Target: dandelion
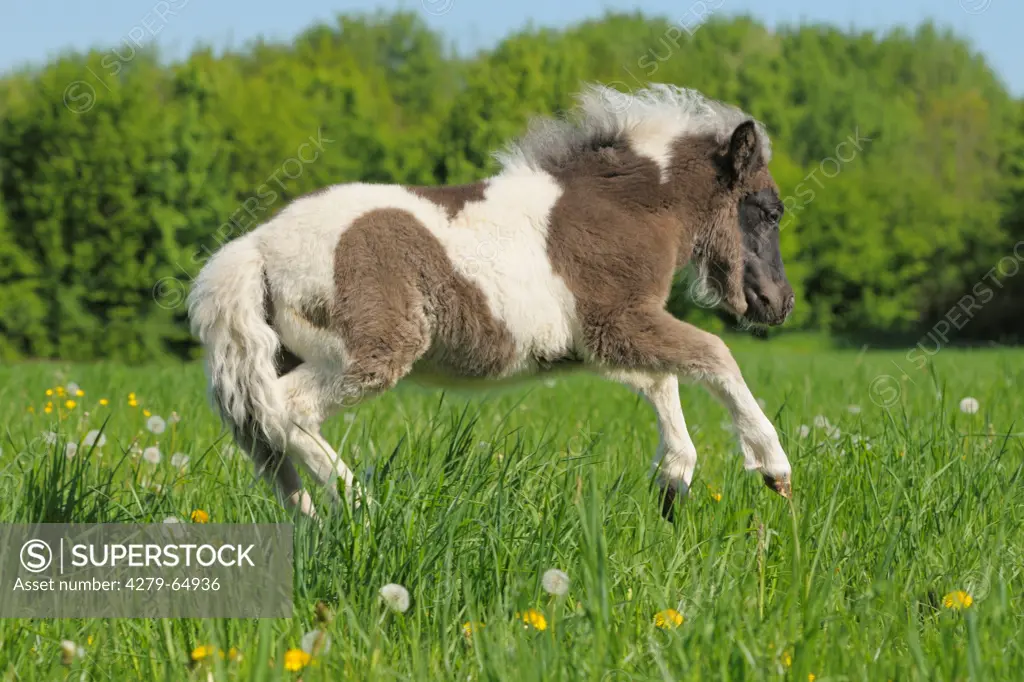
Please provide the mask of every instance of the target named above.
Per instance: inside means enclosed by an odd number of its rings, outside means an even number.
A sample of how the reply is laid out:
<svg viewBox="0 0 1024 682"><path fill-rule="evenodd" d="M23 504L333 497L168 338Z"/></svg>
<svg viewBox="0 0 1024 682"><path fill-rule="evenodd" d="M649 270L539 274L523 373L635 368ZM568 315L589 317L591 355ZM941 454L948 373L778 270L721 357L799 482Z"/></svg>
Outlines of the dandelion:
<svg viewBox="0 0 1024 682"><path fill-rule="evenodd" d="M52 403L48 402L44 408L44 413L48 414L52 413L53 409Z"/></svg>
<svg viewBox="0 0 1024 682"><path fill-rule="evenodd" d="M860 414L862 410L861 406L854 404L850 404L847 408L848 412L855 415Z"/></svg>
<svg viewBox="0 0 1024 682"><path fill-rule="evenodd" d="M543 613L536 609L532 608L521 614L516 614L517 618L523 621L525 627L531 627L539 631L543 631L547 629L547 622Z"/></svg>
<svg viewBox="0 0 1024 682"><path fill-rule="evenodd" d="M63 397L65 394L65 388L60 386L55 389L57 397Z"/></svg>
<svg viewBox="0 0 1024 682"><path fill-rule="evenodd" d="M210 519L209 514L205 511L201 509L197 509L192 511L190 515L190 519L195 523L203 524L208 523Z"/></svg>
<svg viewBox="0 0 1024 682"><path fill-rule="evenodd" d="M77 453L78 449L78 445L75 443L67 443L65 447L65 456L69 459L73 458Z"/></svg>
<svg viewBox="0 0 1024 682"><path fill-rule="evenodd" d="M978 400L972 397L965 397L960 401L959 406L960 411L966 414L976 414L980 408L980 404Z"/></svg>
<svg viewBox="0 0 1024 682"><path fill-rule="evenodd" d="M722 494L716 491L711 493L712 499L716 502L720 502L722 498Z"/></svg>
<svg viewBox="0 0 1024 682"><path fill-rule="evenodd" d="M157 446L151 446L144 449L142 453L142 458L147 462L154 465L159 464L162 458L161 452Z"/></svg>
<svg viewBox="0 0 1024 682"><path fill-rule="evenodd" d="M674 609L665 609L655 614L654 619L655 626L662 629L672 629L681 625L684 619L681 613Z"/></svg>
<svg viewBox="0 0 1024 682"><path fill-rule="evenodd" d="M152 413L149 410L145 409L143 411L143 415L148 418L149 417L150 417Z"/></svg>
<svg viewBox="0 0 1024 682"><path fill-rule="evenodd" d="M189 457L185 454L180 452L175 452L171 457L170 461L172 466L179 469L183 469L188 466L189 461Z"/></svg>
<svg viewBox="0 0 1024 682"><path fill-rule="evenodd" d="M227 659L234 662L238 662L242 660L243 656L241 651L235 647L230 647L227 653Z"/></svg>
<svg viewBox="0 0 1024 682"><path fill-rule="evenodd" d="M65 665L71 665L75 658L83 658L85 655L85 649L74 642L70 640L62 640L60 645L62 653L62 663Z"/></svg>
<svg viewBox="0 0 1024 682"><path fill-rule="evenodd" d="M51 431L47 431L42 434L43 441L48 445L55 445L58 439L58 433Z"/></svg>
<svg viewBox="0 0 1024 682"><path fill-rule="evenodd" d="M548 593L555 596L563 596L567 594L570 584L569 576L564 572L555 568L546 570L542 577L542 587Z"/></svg>
<svg viewBox="0 0 1024 682"><path fill-rule="evenodd" d="M99 405L102 406L108 406L109 404L109 399L105 398L101 398L99 401Z"/></svg>
<svg viewBox="0 0 1024 682"><path fill-rule="evenodd" d="M329 635L321 629L315 629L304 634L301 641L300 648L305 652L313 656L326 653L329 649L331 644L331 640Z"/></svg>
<svg viewBox="0 0 1024 682"><path fill-rule="evenodd" d="M956 610L960 610L968 608L973 604L973 597L965 591L957 590L945 595L943 599L943 606L948 609Z"/></svg>
<svg viewBox="0 0 1024 682"><path fill-rule="evenodd" d="M471 641L473 634L479 632L479 630L485 626L485 623L479 622L468 621L463 624L462 629L463 635L467 641Z"/></svg>
<svg viewBox="0 0 1024 682"><path fill-rule="evenodd" d="M77 403L76 401L70 399L65 402L65 407L70 410L72 410L76 407Z"/></svg>
<svg viewBox="0 0 1024 682"><path fill-rule="evenodd" d="M191 657L193 661L201 661L213 655L216 651L215 647L208 645L202 645L195 648L191 653Z"/></svg>
<svg viewBox="0 0 1024 682"><path fill-rule="evenodd" d="M809 673L808 676L808 682L815 682L816 678L816 677L813 673Z"/></svg>
<svg viewBox="0 0 1024 682"><path fill-rule="evenodd" d="M801 439L805 439L810 435L811 431L810 427L805 424L801 424L798 430L798 434Z"/></svg>
<svg viewBox="0 0 1024 682"><path fill-rule="evenodd" d="M782 657L782 662L784 666L788 669L792 666L792 659L791 652L787 650L783 652Z"/></svg>
<svg viewBox="0 0 1024 682"><path fill-rule="evenodd" d="M157 415L153 415L147 421L147 428L151 433L159 435L163 433L166 429L166 423L164 419Z"/></svg>
<svg viewBox="0 0 1024 682"><path fill-rule="evenodd" d="M162 523L167 524L178 524L182 522L179 518L172 516L163 519Z"/></svg>
<svg viewBox="0 0 1024 682"><path fill-rule="evenodd" d="M408 610L410 603L410 597L406 588L398 584L391 583L384 586L379 590L380 596L389 608L399 613L404 613Z"/></svg>
<svg viewBox="0 0 1024 682"><path fill-rule="evenodd" d="M48 397L49 397L53 396L54 392L52 389L48 389L45 391L45 395Z"/></svg>
<svg viewBox="0 0 1024 682"><path fill-rule="evenodd" d="M86 435L83 441L83 444L89 447L102 447L106 442L106 436L98 430L90 430Z"/></svg>
<svg viewBox="0 0 1024 682"><path fill-rule="evenodd" d="M78 395L80 390L80 386L75 382L71 382L67 384L66 389L65 389L68 395Z"/></svg>
<svg viewBox="0 0 1024 682"><path fill-rule="evenodd" d="M832 427L829 421L824 415L818 415L814 417L813 423L814 427L821 429L828 429Z"/></svg>
<svg viewBox="0 0 1024 682"><path fill-rule="evenodd" d="M175 424L180 422L181 418L176 411L172 411L167 420L168 424Z"/></svg>
<svg viewBox="0 0 1024 682"><path fill-rule="evenodd" d="M301 670L309 664L312 658L310 654L300 649L289 649L284 656L284 669L291 672L296 672Z"/></svg>

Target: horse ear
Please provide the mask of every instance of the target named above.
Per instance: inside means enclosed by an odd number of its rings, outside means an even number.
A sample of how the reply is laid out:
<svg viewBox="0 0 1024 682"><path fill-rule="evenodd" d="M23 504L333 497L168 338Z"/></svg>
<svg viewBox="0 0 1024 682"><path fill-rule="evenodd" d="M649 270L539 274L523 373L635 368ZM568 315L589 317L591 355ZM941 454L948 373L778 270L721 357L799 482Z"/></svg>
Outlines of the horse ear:
<svg viewBox="0 0 1024 682"><path fill-rule="evenodd" d="M750 119L738 125L730 139L727 164L734 182L743 180L759 170L764 161L761 150L761 143L755 123Z"/></svg>

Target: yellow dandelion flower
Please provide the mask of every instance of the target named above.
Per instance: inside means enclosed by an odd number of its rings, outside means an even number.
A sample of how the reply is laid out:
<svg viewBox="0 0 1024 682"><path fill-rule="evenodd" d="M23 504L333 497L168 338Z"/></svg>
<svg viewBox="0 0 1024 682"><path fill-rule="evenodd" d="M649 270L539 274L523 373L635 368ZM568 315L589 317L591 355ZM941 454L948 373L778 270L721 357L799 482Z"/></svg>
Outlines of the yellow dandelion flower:
<svg viewBox="0 0 1024 682"><path fill-rule="evenodd" d="M720 502L722 498L722 494L720 492L716 492L712 494L712 498L717 502Z"/></svg>
<svg viewBox="0 0 1024 682"><path fill-rule="evenodd" d="M286 671L296 672L301 670L309 664L312 658L310 654L300 649L289 649L284 656L284 667Z"/></svg>
<svg viewBox="0 0 1024 682"><path fill-rule="evenodd" d="M664 629L671 629L680 626L684 619L681 613L674 609L665 609L655 614L654 619L654 623L656 627Z"/></svg>
<svg viewBox="0 0 1024 682"><path fill-rule="evenodd" d="M128 399L131 400L136 400L136 395L134 392L130 392L128 395Z"/></svg>
<svg viewBox="0 0 1024 682"><path fill-rule="evenodd" d="M547 630L547 622L543 613L536 609L532 608L521 614L516 614L516 617L524 622L525 626L532 627L539 631Z"/></svg>
<svg viewBox="0 0 1024 682"><path fill-rule="evenodd" d="M808 682L815 682L816 678L816 677L813 673L809 673L808 676Z"/></svg>
<svg viewBox="0 0 1024 682"><path fill-rule="evenodd" d="M143 414L145 417L149 417L151 416L151 412L149 410L145 409L143 410Z"/></svg>
<svg viewBox="0 0 1024 682"><path fill-rule="evenodd" d="M77 404L76 401L68 399L65 403L65 407L70 410L75 408Z"/></svg>
<svg viewBox="0 0 1024 682"><path fill-rule="evenodd" d="M485 626L485 623L479 622L468 621L463 624L462 628L464 637L468 640L471 639L473 634L479 632L479 630Z"/></svg>
<svg viewBox="0 0 1024 682"><path fill-rule="evenodd" d="M65 389L62 387L58 387L57 386L56 391L57 396L61 397L65 395Z"/></svg>
<svg viewBox="0 0 1024 682"><path fill-rule="evenodd" d="M210 518L209 514L205 511L201 509L197 509L192 511L190 517L191 520L196 523L208 523Z"/></svg>
<svg viewBox="0 0 1024 682"><path fill-rule="evenodd" d="M128 401L128 403L130 407L137 407L138 405L137 401L133 399Z"/></svg>
<svg viewBox="0 0 1024 682"><path fill-rule="evenodd" d="M85 394L84 390L80 389L76 390L75 395L77 397L83 397Z"/></svg>
<svg viewBox="0 0 1024 682"><path fill-rule="evenodd" d="M89 635L87 638L87 645L92 645L94 640L94 636L93 635Z"/></svg>
<svg viewBox="0 0 1024 682"><path fill-rule="evenodd" d="M99 404L102 406L107 406L109 405L109 401L107 398L103 398L99 400Z"/></svg>
<svg viewBox="0 0 1024 682"><path fill-rule="evenodd" d="M790 668L792 665L792 658L791 654L788 650L783 652L782 657L782 663L786 668Z"/></svg>
<svg viewBox="0 0 1024 682"><path fill-rule="evenodd" d="M202 645L195 648L191 653L191 657L193 661L200 661L214 654L215 648L209 645Z"/></svg>
<svg viewBox="0 0 1024 682"><path fill-rule="evenodd" d="M960 610L968 608L973 604L973 597L969 594L961 590L957 590L944 596L943 601L943 606L948 609L956 610Z"/></svg>
<svg viewBox="0 0 1024 682"><path fill-rule="evenodd" d="M237 662L242 660L242 655L240 650L235 647L231 647L227 652L227 656L228 660Z"/></svg>
<svg viewBox="0 0 1024 682"><path fill-rule="evenodd" d="M48 404L44 409L44 413L48 414L52 413L53 410L52 405Z"/></svg>
<svg viewBox="0 0 1024 682"><path fill-rule="evenodd" d="M48 389L45 391L45 395L49 397L52 396L53 396L54 392L53 389Z"/></svg>

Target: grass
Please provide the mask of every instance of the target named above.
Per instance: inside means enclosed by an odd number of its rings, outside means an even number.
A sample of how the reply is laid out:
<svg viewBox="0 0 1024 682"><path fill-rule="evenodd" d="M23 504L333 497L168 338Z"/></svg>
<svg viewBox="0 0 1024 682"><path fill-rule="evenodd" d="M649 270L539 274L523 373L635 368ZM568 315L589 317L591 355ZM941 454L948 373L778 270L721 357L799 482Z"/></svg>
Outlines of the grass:
<svg viewBox="0 0 1024 682"><path fill-rule="evenodd" d="M627 390L583 375L484 396L446 396L414 388L397 390L329 422L324 431L377 500L368 523L338 512L321 528L303 522L295 525L295 617L278 620L0 620L0 679L7 680L351 679L814 680L997 680L1018 678L1024 663L1024 424L1024 351L943 351L922 371L903 354L803 349L747 342L734 345L748 381L778 426L795 471L793 504L770 493L756 475L744 473L721 408L697 387L683 387L683 407L701 458L690 496L672 526L662 520L647 468L658 439L652 413ZM230 445L206 404L201 367L28 364L0 368L0 522L153 522L203 509L214 523L291 522L263 483L253 483L249 462ZM299 673L284 670L286 652L318 625L317 602L328 605L330 646ZM404 615L386 612L377 591L388 582L407 586L413 604ZM541 588L541 574L556 566L572 580L567 597L550 597ZM65 458L65 446L104 424L107 443ZM86 391L71 411L43 391L73 381ZM202 644L241 651L241 661L190 658ZM144 410L181 419L157 437L146 430ZM674 608L685 618L677 628L656 628L655 613ZM970 608L945 608L943 597L960 589L972 597ZM163 461L153 466L132 451L159 443ZM544 615L545 630L526 626L517 616L533 608ZM62 663L61 640L81 644L85 654ZM982 409L971 416L957 407L964 395L977 398ZM168 461L176 451L190 457L183 471ZM887 409L878 406L880 374L885 378ZM485 623L465 637L465 622Z"/></svg>

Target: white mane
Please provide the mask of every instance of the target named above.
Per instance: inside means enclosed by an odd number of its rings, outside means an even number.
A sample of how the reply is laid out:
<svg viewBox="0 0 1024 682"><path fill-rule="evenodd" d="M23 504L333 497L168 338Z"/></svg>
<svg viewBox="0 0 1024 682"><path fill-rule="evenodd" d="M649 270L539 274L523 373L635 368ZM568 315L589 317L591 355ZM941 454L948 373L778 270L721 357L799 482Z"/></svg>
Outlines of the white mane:
<svg viewBox="0 0 1024 682"><path fill-rule="evenodd" d="M629 94L596 83L586 87L577 97L577 106L562 118L540 118L532 121L527 132L495 155L504 170L523 168L538 170L563 164L584 150L625 139L638 154L652 158L660 167L664 177L670 161L671 143L680 136L712 136L722 144L728 141L738 124L753 118L737 107L707 98L698 91L658 83ZM770 140L763 125L755 120L766 163L771 157Z"/></svg>

